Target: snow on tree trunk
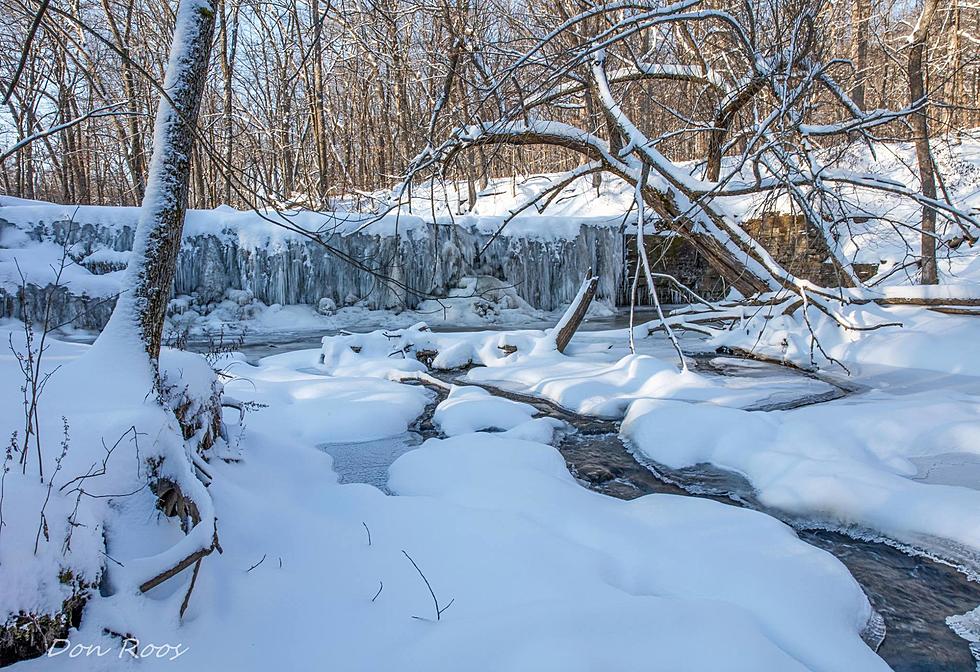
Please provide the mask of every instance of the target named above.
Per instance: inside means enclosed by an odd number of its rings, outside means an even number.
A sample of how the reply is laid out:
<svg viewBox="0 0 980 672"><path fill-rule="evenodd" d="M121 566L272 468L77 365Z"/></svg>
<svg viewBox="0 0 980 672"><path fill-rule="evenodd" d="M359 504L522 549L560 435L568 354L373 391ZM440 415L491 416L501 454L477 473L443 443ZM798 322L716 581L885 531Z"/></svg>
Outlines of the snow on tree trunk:
<svg viewBox="0 0 980 672"><path fill-rule="evenodd" d="M159 356L166 310L171 293L187 203L191 156L198 113L207 75L215 23L215 10L211 0L180 0L168 66L155 123L152 155L139 223L136 230L133 249L123 284L124 289L103 336L115 342L138 339L151 360L156 361Z"/></svg>

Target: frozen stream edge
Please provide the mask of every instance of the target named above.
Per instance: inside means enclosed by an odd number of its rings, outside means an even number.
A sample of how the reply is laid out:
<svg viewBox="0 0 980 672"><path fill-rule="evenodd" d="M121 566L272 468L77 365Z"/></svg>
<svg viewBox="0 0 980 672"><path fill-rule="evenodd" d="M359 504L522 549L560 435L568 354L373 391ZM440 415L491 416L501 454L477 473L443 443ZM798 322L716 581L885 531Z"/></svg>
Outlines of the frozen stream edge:
<svg viewBox="0 0 980 672"><path fill-rule="evenodd" d="M761 505L755 499L751 486L746 482L739 488L719 488L686 478L639 455L619 433L619 422L583 416L548 400L466 380L457 380L457 372L444 372L439 377L451 383L479 386L497 396L533 405L543 414L563 420L575 427L579 436L615 434L617 441L633 461L662 484L675 488L674 493L709 498L753 509L774 517L793 527L804 540L814 545L800 534L835 533L856 541L887 546L906 556L919 558L951 568L970 583L980 583L980 562L975 553L969 552L938 539L920 540L921 545L904 543L855 526L843 526L830 522L789 516ZM974 628L980 631L980 625L973 620L980 614L980 605L964 614L948 614L943 625L968 643L970 654L980 672L980 647L971 637L980 639ZM887 635L887 622L875 608L861 636L875 651L879 651ZM576 463L568 456L564 440L559 446L572 472L586 487L604 494L626 498L623 493L612 492L580 474L577 468L585 465ZM858 388L851 389L834 385L840 389L840 394L819 394L797 400L795 407L822 403L860 392ZM739 475L721 470L711 465L701 465L728 485L744 480ZM819 546L843 560L839 552L835 552L832 542ZM689 469L692 476L697 476L697 467ZM951 668L938 666L934 670L947 670ZM862 589L868 595L868 587L862 583ZM778 408L785 409L788 405L780 403ZM898 661L885 660L893 665ZM980 596L980 585L975 592ZM634 496L648 493L641 491Z"/></svg>

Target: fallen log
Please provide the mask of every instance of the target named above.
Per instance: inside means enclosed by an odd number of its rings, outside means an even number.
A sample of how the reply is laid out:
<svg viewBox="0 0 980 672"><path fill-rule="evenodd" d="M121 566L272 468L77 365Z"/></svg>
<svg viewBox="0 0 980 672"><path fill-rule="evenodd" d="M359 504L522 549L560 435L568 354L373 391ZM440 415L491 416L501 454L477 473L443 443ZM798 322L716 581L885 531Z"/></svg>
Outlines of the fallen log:
<svg viewBox="0 0 980 672"><path fill-rule="evenodd" d="M869 300L852 300L851 303L869 303L873 302L882 305L889 305L934 307L950 307L955 306L972 307L976 307L980 306L980 298L970 297L945 297L941 298L931 297L909 297L893 296L891 297L881 297Z"/></svg>
<svg viewBox="0 0 980 672"><path fill-rule="evenodd" d="M926 309L939 313L954 315L977 316L980 316L980 309L971 309L967 307L945 306L931 306Z"/></svg>

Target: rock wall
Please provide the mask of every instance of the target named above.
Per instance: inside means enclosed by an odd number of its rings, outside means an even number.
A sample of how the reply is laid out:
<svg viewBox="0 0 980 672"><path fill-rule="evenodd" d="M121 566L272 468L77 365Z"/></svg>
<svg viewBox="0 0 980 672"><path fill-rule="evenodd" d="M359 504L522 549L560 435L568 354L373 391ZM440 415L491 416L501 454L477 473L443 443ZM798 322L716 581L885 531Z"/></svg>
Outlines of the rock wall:
<svg viewBox="0 0 980 672"><path fill-rule="evenodd" d="M746 221L743 228L757 241L787 270L797 276L826 287L837 287L841 278L830 260L830 253L822 234L807 223L805 217L774 213ZM669 274L707 300L718 300L725 297L729 285L711 268L693 245L679 236L649 235L645 236L646 250L654 271ZM635 235L627 234L625 238L626 262L618 300L618 305L628 305L636 259ZM691 300L671 282L658 282L657 287L658 299L663 303L687 303ZM853 264L858 278L866 279L877 273L877 264ZM638 288L638 305L652 305L652 300L642 280Z"/></svg>
<svg viewBox="0 0 980 672"><path fill-rule="evenodd" d="M759 218L746 221L743 225L745 231L766 248L774 258L778 261L791 273L798 277L804 278L824 287L835 287L839 285L840 279L837 270L830 261L830 250L822 233L808 223L803 215L791 215L774 213L764 215ZM854 270L859 278L866 279L877 273L877 264L854 264Z"/></svg>

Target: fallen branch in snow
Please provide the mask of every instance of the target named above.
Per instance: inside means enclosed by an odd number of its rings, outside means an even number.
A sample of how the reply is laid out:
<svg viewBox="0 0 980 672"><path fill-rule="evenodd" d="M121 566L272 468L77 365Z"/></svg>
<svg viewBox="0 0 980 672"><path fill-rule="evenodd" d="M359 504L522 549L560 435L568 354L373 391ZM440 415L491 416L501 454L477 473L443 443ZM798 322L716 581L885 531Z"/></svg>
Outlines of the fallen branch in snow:
<svg viewBox="0 0 980 672"><path fill-rule="evenodd" d="M246 574L250 572L262 564L265 560L267 556L267 554L263 554L262 558L257 562L251 566L246 570Z"/></svg>
<svg viewBox="0 0 980 672"><path fill-rule="evenodd" d="M972 310L967 307L945 306L929 306L928 310L939 313L952 315L975 316L980 316L980 310Z"/></svg>
<svg viewBox="0 0 980 672"><path fill-rule="evenodd" d="M424 582L434 602L437 621L441 620L441 614L445 612L455 602L454 598L445 606L440 608L438 599L427 578L414 560L404 549L402 552L405 556L412 564ZM413 618L420 620L429 620L418 616L413 616Z"/></svg>
<svg viewBox="0 0 980 672"><path fill-rule="evenodd" d="M728 355L734 357L767 363L781 366L806 373L812 373L816 371L816 367L802 367L789 360L772 357L743 348L723 346L717 349L716 352L721 355Z"/></svg>
<svg viewBox="0 0 980 672"><path fill-rule="evenodd" d="M222 397L221 406L224 408L232 408L239 411L239 425L244 421L246 411L244 402L242 402L234 398L223 395Z"/></svg>
<svg viewBox="0 0 980 672"><path fill-rule="evenodd" d="M405 372L393 370L389 372L388 379L394 382L405 383L410 383L415 382L432 389L437 392L446 392L453 386L427 373L419 371L411 372Z"/></svg>
<svg viewBox="0 0 980 672"><path fill-rule="evenodd" d="M195 563L191 579L189 585L182 602L179 612L179 617L182 618L188 606L190 597L192 592L195 587L201 564L203 558L199 558Z"/></svg>
<svg viewBox="0 0 980 672"><path fill-rule="evenodd" d="M980 307L980 297L936 297L887 296L883 297L853 299L851 303L861 304L874 303L881 305L902 305L932 307L967 306Z"/></svg>
<svg viewBox="0 0 980 672"><path fill-rule="evenodd" d="M934 313L964 316L980 316L980 297L969 287L944 286L924 294L919 289L891 287L884 292L844 289L835 297L812 293L807 285L795 295L777 292L737 301L724 301L708 306L687 306L642 326L648 336L668 328L690 330L707 337L710 345L718 348L717 352L790 367L811 373L831 364L848 373L849 361L857 361L849 351L860 346L858 342L876 332L915 325L922 316Z"/></svg>
<svg viewBox="0 0 980 672"><path fill-rule="evenodd" d="M139 587L140 593L145 593L160 585L210 554L214 550L216 546L212 545L211 547L199 549L195 551L164 571L141 584Z"/></svg>
<svg viewBox="0 0 980 672"><path fill-rule="evenodd" d="M162 478L157 484L162 490L158 495L161 509L167 516L178 516L183 520L189 517L195 527L201 523L201 516L197 505L194 501L183 494L177 484ZM139 585L140 592L145 593L173 577L210 554L216 549L220 551L216 526L213 531L211 545L197 549Z"/></svg>

